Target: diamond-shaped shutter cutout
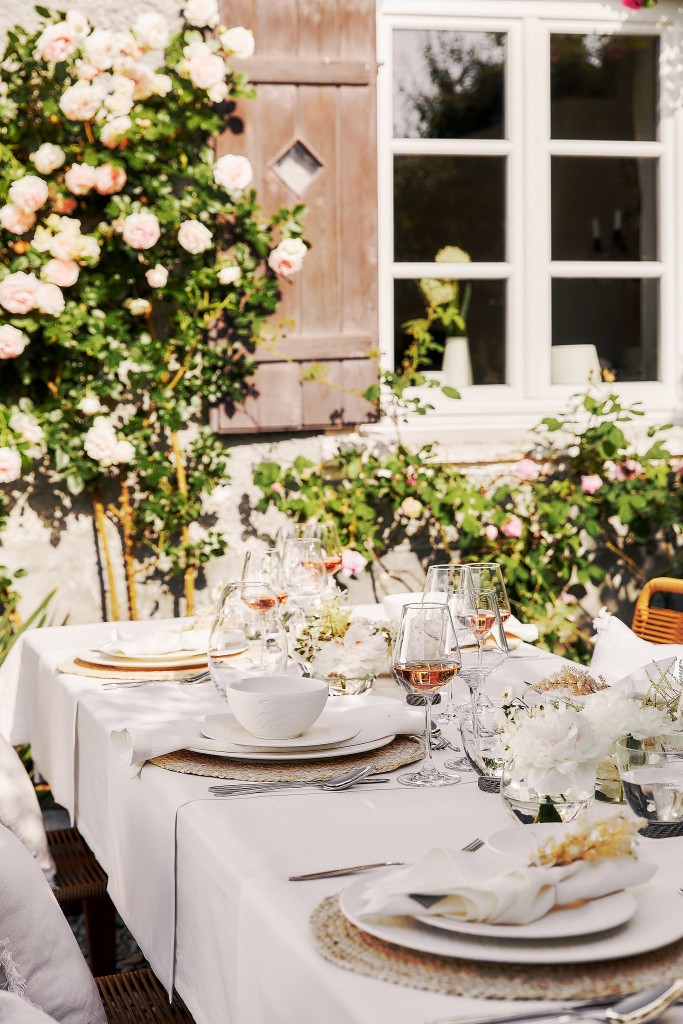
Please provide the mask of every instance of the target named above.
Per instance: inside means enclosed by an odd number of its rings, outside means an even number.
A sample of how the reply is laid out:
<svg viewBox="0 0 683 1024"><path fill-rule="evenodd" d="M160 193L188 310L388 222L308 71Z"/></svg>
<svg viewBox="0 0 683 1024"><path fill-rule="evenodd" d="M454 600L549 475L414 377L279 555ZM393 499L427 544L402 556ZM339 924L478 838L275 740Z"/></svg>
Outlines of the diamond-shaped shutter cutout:
<svg viewBox="0 0 683 1024"><path fill-rule="evenodd" d="M274 165L275 170L290 190L300 196L306 191L323 166L301 141L297 141L290 148Z"/></svg>

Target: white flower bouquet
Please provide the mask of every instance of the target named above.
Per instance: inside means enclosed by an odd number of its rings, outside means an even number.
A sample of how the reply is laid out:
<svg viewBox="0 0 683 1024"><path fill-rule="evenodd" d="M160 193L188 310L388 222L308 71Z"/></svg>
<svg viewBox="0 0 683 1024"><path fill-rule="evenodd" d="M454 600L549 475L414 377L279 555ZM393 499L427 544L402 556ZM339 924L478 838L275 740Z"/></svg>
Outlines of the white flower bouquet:
<svg viewBox="0 0 683 1024"><path fill-rule="evenodd" d="M390 634L385 626L362 617L353 618L351 607L343 604L339 593L324 600L319 608L307 615L305 625L299 629L294 642L294 650L307 664L312 674L329 680L332 693L360 693L371 688L378 674L389 671Z"/></svg>

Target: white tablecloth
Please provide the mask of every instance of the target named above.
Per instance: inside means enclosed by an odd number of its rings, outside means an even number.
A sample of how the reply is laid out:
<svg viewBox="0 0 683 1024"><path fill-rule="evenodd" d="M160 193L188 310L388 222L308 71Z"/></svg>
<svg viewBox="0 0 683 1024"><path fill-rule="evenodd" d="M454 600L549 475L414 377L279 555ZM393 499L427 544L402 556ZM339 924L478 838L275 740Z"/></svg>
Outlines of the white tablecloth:
<svg viewBox="0 0 683 1024"><path fill-rule="evenodd" d="M511 823L498 797L480 794L470 775L457 787L414 791L394 784L336 794L303 792L217 800L208 796L209 779L173 773L148 764L135 779L109 748L110 731L136 724L202 717L226 707L210 685L184 687L169 683L106 692L98 680L55 673L55 666L66 656L105 637L110 625L29 632L0 672L0 704L6 692L14 693L15 718L5 710L1 728L15 740L33 741L39 769L53 785L56 799L72 808L81 831L108 872L113 900L155 971L168 986L175 972L175 984L198 1024L334 1024L411 1024L481 1009L481 1003L399 987L340 970L318 957L308 937L309 914L324 896L341 890L346 880L288 883L289 874L378 860L414 861L432 846L459 846ZM511 682L534 681L556 667L551 658L523 649L512 656L491 682L494 693ZM677 840L652 842L652 855L675 874L679 857Z"/></svg>

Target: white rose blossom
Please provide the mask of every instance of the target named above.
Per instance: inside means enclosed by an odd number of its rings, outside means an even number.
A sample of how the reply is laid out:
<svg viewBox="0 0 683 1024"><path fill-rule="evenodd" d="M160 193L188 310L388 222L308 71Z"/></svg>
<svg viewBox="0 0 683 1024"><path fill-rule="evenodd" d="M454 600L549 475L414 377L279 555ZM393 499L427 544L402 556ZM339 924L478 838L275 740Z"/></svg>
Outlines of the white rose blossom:
<svg viewBox="0 0 683 1024"><path fill-rule="evenodd" d="M83 80L79 81L68 87L60 98L59 105L66 118L70 120L79 120L84 121L92 119L99 109L104 98L102 89Z"/></svg>
<svg viewBox="0 0 683 1024"><path fill-rule="evenodd" d="M85 435L83 444L85 452L90 458L104 466L112 465L118 441L114 427L106 417L98 416Z"/></svg>
<svg viewBox="0 0 683 1024"><path fill-rule="evenodd" d="M233 265L223 267L218 271L217 275L219 283L223 285L230 285L241 279L241 270L239 266Z"/></svg>
<svg viewBox="0 0 683 1024"><path fill-rule="evenodd" d="M320 648L309 663L311 672L315 677L326 677L331 674L359 678L370 675L376 675L388 668L388 651L386 642L382 633L372 632L373 624L367 620L359 619L351 624L343 637L327 641L320 642Z"/></svg>
<svg viewBox="0 0 683 1024"><path fill-rule="evenodd" d="M122 51L121 38L118 34L106 29L95 29L86 40L83 49L86 60L101 71L109 70Z"/></svg>
<svg viewBox="0 0 683 1024"><path fill-rule="evenodd" d="M158 264L146 271L145 276L148 283L152 288L161 288L166 285L168 278L168 271L162 264Z"/></svg>
<svg viewBox="0 0 683 1024"><path fill-rule="evenodd" d="M90 31L90 25L86 16L80 10L73 8L68 8L66 14L66 21L81 37L87 35Z"/></svg>
<svg viewBox="0 0 683 1024"><path fill-rule="evenodd" d="M226 154L216 161L213 170L214 181L229 192L241 192L248 187L253 178L253 170L249 160L242 155Z"/></svg>
<svg viewBox="0 0 683 1024"><path fill-rule="evenodd" d="M135 449L132 443L125 438L116 442L112 457L113 462L118 465L129 464L135 459Z"/></svg>
<svg viewBox="0 0 683 1024"><path fill-rule="evenodd" d="M21 458L18 452L6 446L0 447L0 483L10 483L20 478L21 473Z"/></svg>
<svg viewBox="0 0 683 1024"><path fill-rule="evenodd" d="M76 27L67 20L46 26L37 41L34 53L35 58L50 63L61 63L74 54L78 45L80 34Z"/></svg>
<svg viewBox="0 0 683 1024"><path fill-rule="evenodd" d="M178 242L185 250L194 255L200 254L212 247L213 233L200 222L196 220L189 220L181 223L178 232Z"/></svg>
<svg viewBox="0 0 683 1024"><path fill-rule="evenodd" d="M206 27L215 28L219 22L219 14L217 0L189 0L183 10L183 16L188 24L201 28Z"/></svg>
<svg viewBox="0 0 683 1024"><path fill-rule="evenodd" d="M254 36L252 31L241 26L237 26L223 32L219 37L220 42L226 55L235 57L239 59L248 59L254 54L255 48Z"/></svg>
<svg viewBox="0 0 683 1024"><path fill-rule="evenodd" d="M193 545L198 545L204 543L209 537L209 532L197 522L193 522L188 525L187 534L189 543Z"/></svg>
<svg viewBox="0 0 683 1024"><path fill-rule="evenodd" d="M85 415L95 415L102 412L103 408L98 397L94 395L86 395L81 398L77 405L77 409Z"/></svg>
<svg viewBox="0 0 683 1024"><path fill-rule="evenodd" d="M169 22L162 14L154 12L147 12L139 15L132 29L134 35L139 44L146 50L165 50L170 40L171 32Z"/></svg>
<svg viewBox="0 0 683 1024"><path fill-rule="evenodd" d="M35 417L29 413L23 412L16 408L12 413L9 420L9 425L11 429L21 436L22 440L32 445L27 454L34 458L42 454L41 445L44 439L44 432Z"/></svg>
<svg viewBox="0 0 683 1024"><path fill-rule="evenodd" d="M36 151L30 155L30 159L39 173L44 175L49 174L62 166L66 160L66 155L61 146L48 143L42 143Z"/></svg>

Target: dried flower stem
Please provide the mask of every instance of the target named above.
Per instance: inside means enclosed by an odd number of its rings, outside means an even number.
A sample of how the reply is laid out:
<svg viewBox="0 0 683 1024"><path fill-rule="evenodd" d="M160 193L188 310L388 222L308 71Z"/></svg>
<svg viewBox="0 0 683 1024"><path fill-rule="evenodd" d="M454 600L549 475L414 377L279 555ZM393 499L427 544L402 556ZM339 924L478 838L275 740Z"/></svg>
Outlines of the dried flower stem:
<svg viewBox="0 0 683 1024"><path fill-rule="evenodd" d="M124 564L129 614L132 620L136 620L138 616L137 596L135 582L136 571L133 550L133 510L130 500L130 491L127 481L123 481L121 488L120 501L121 515L120 519L122 527L124 543Z"/></svg>
<svg viewBox="0 0 683 1024"><path fill-rule="evenodd" d="M171 435L172 448L175 458L176 473L179 493L184 497L188 497L188 488L182 452L175 430ZM194 615L196 567L191 565L187 565L184 572L184 593L186 604L186 615ZM181 532L182 542L189 544L189 536L188 527L184 525Z"/></svg>
<svg viewBox="0 0 683 1024"><path fill-rule="evenodd" d="M96 492L93 496L93 507L97 537L103 554L107 577L107 590L111 614L111 619L115 621L121 619L114 570L106 530L106 517L103 502ZM108 610L104 608L105 618Z"/></svg>

